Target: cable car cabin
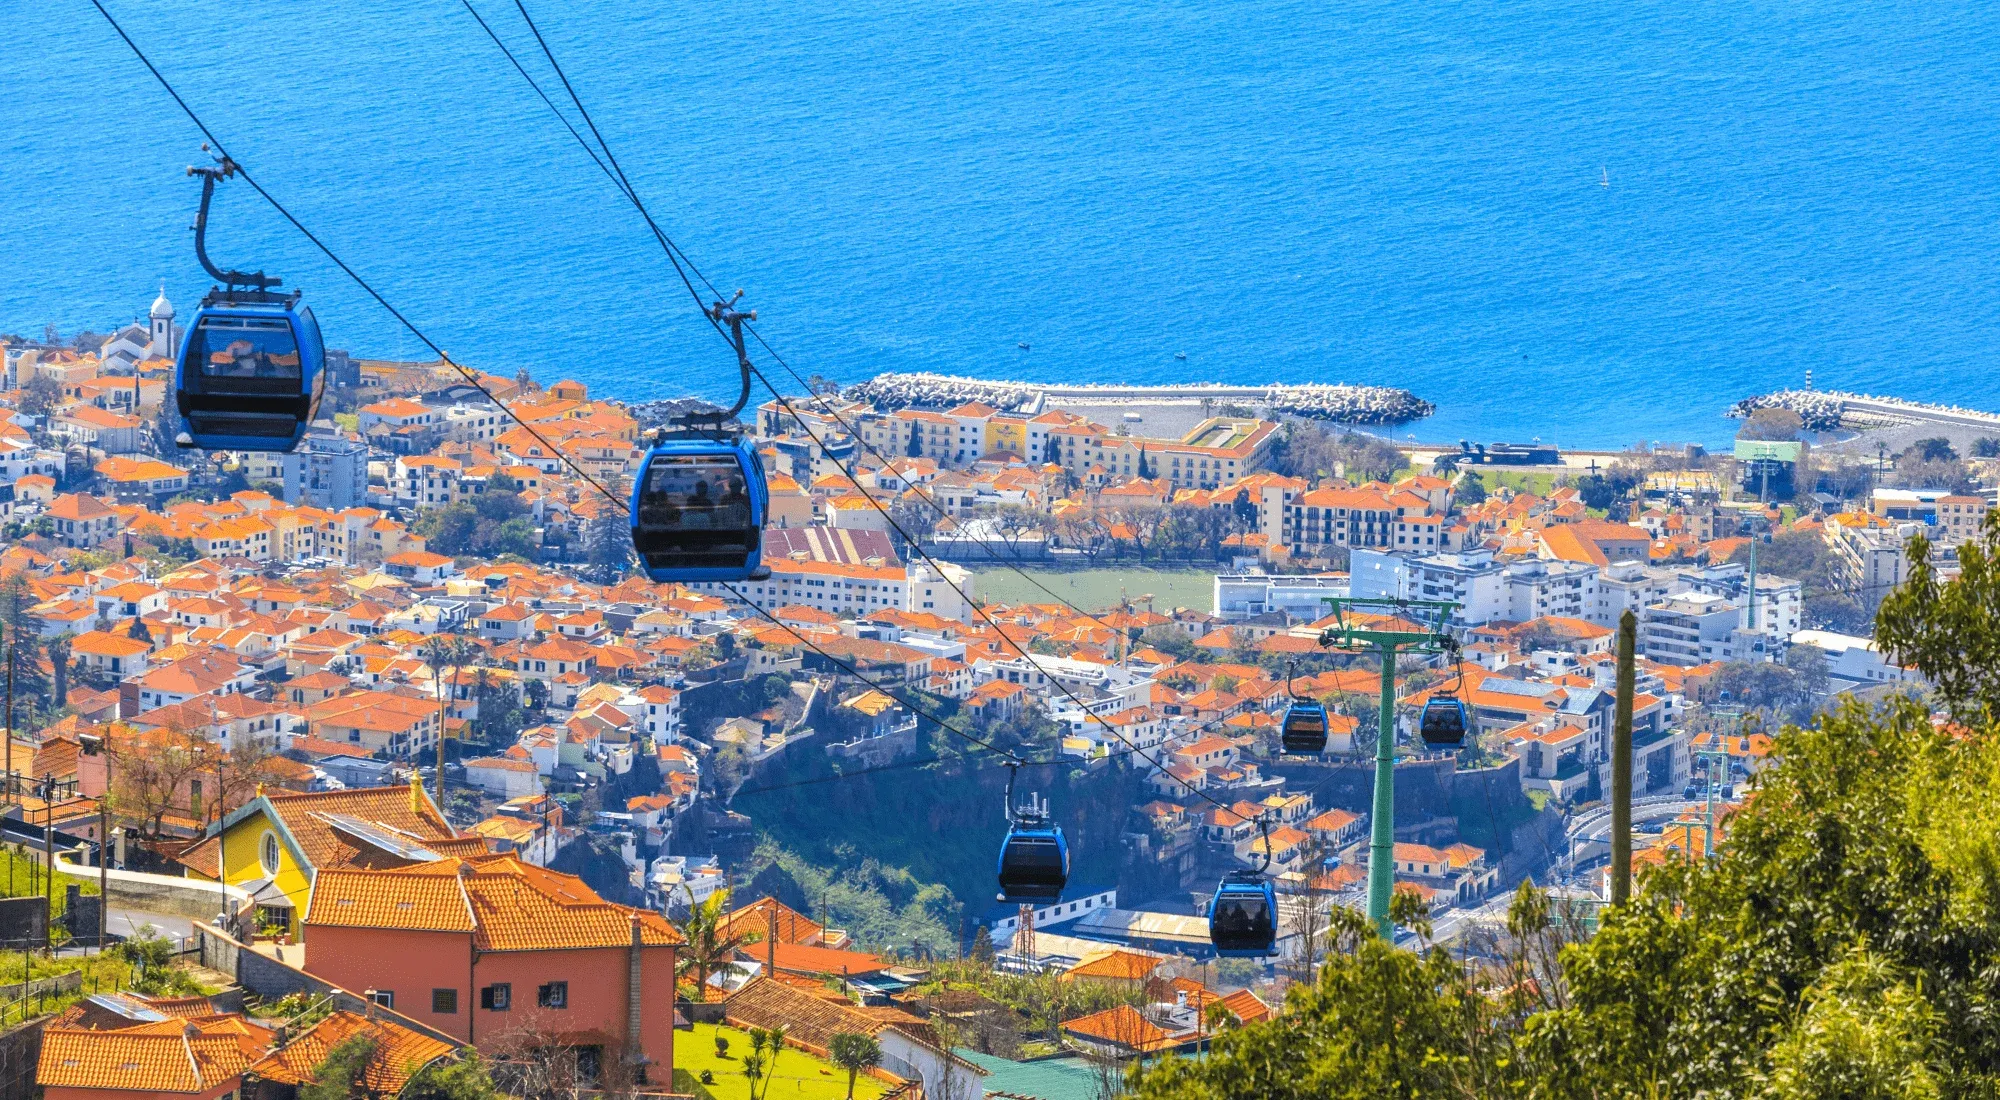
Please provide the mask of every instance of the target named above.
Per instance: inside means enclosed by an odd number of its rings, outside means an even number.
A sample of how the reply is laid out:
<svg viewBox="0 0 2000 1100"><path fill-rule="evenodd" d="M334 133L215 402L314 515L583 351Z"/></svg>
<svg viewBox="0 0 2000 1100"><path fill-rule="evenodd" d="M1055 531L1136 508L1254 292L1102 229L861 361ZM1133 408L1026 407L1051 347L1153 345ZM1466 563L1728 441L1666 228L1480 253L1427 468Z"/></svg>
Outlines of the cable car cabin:
<svg viewBox="0 0 2000 1100"><path fill-rule="evenodd" d="M635 484L632 505L632 541L649 577L656 582L739 581L769 576L761 562L761 538L768 498L765 479L757 458L743 439L683 438L664 439L647 452Z"/></svg>
<svg viewBox="0 0 2000 1100"><path fill-rule="evenodd" d="M312 311L299 303L299 296L259 291L210 290L184 335L176 372L176 404L185 427L182 447L287 453L295 447L313 418L325 384L323 339Z"/></svg>
<svg viewBox="0 0 2000 1100"><path fill-rule="evenodd" d="M1209 918L1211 942L1218 956L1228 958L1253 958L1268 957L1276 954L1276 924L1277 904L1274 889L1269 881L1256 874L1237 872L1225 877L1218 886L1212 902Z"/></svg>
<svg viewBox="0 0 2000 1100"><path fill-rule="evenodd" d="M1468 724L1466 708L1462 702L1454 698L1433 697L1426 704L1421 714L1419 726L1422 738L1427 744L1455 746L1463 743Z"/></svg>
<svg viewBox="0 0 2000 1100"><path fill-rule="evenodd" d="M1316 754L1324 752L1327 746L1329 722L1326 708L1320 703L1294 700L1284 715L1282 730L1282 747L1286 754Z"/></svg>
<svg viewBox="0 0 2000 1100"><path fill-rule="evenodd" d="M1052 825L1017 825L1010 828L999 858L997 870L1001 901L1015 904L1053 901L1059 899L1066 885L1070 866L1067 845L1060 827Z"/></svg>

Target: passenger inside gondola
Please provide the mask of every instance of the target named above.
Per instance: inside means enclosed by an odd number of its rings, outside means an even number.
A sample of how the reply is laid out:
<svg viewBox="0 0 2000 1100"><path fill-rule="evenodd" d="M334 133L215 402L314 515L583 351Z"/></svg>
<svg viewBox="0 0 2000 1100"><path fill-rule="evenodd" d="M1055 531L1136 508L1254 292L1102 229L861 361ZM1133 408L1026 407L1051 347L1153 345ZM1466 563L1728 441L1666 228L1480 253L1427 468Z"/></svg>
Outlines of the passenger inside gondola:
<svg viewBox="0 0 2000 1100"><path fill-rule="evenodd" d="M732 562L739 565L757 537L747 495L733 463L700 458L661 457L654 460L639 500L636 546L649 561L689 568L719 568ZM718 502L715 486L726 486Z"/></svg>
<svg viewBox="0 0 2000 1100"><path fill-rule="evenodd" d="M201 320L193 337L205 354L198 355L204 377L215 379L251 379L288 381L296 385L301 376L302 360L289 325L284 320L225 317L208 317Z"/></svg>

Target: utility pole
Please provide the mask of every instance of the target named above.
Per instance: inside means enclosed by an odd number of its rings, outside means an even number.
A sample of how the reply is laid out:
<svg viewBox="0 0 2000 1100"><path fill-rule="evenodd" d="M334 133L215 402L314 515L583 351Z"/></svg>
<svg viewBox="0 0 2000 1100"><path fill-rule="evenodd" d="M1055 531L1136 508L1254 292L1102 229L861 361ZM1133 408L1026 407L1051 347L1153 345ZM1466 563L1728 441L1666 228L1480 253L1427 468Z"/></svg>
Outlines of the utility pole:
<svg viewBox="0 0 2000 1100"><path fill-rule="evenodd" d="M48 912L52 913L54 890L53 857L53 809L54 775L45 776L43 787L44 815L45 821L44 836L45 884ZM53 950L53 929L51 923L45 919L45 949Z"/></svg>
<svg viewBox="0 0 2000 1100"><path fill-rule="evenodd" d="M1444 623L1460 605L1452 602L1380 598L1327 597L1324 601L1333 607L1337 622L1321 634L1320 647L1375 653L1380 660L1381 678L1368 883L1368 917L1384 940L1394 942L1389 906L1394 884L1394 829L1395 671L1397 655L1402 651L1436 653L1445 649ZM1434 620L1428 629L1407 617L1413 613Z"/></svg>
<svg viewBox="0 0 2000 1100"><path fill-rule="evenodd" d="M1629 898L1631 881L1632 821L1633 716L1635 685L1636 616L1628 607L1621 616L1617 638L1616 688L1613 737L1611 866L1610 900L1613 905L1623 905Z"/></svg>

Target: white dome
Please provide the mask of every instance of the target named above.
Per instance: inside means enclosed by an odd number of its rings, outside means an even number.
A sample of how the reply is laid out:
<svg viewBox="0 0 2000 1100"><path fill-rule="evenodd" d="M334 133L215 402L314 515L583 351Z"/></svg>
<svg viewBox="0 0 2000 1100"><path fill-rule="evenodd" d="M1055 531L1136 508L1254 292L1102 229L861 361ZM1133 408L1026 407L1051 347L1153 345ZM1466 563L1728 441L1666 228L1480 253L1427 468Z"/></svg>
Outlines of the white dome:
<svg viewBox="0 0 2000 1100"><path fill-rule="evenodd" d="M162 285L160 293L151 307L149 317L155 319L172 319L175 315L174 309L167 299Z"/></svg>

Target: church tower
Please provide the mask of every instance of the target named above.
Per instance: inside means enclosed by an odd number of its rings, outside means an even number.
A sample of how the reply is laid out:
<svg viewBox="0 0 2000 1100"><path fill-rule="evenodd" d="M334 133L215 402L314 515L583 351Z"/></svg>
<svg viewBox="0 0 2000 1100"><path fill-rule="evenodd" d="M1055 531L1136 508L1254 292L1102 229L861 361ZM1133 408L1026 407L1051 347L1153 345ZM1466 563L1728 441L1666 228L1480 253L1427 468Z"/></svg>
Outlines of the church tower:
<svg viewBox="0 0 2000 1100"><path fill-rule="evenodd" d="M174 346L174 309L165 296L162 282L159 296L150 308L150 335L149 354L156 358L172 358L177 350Z"/></svg>

